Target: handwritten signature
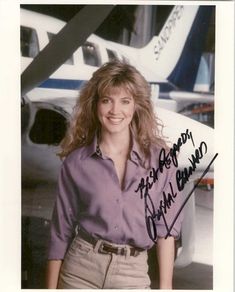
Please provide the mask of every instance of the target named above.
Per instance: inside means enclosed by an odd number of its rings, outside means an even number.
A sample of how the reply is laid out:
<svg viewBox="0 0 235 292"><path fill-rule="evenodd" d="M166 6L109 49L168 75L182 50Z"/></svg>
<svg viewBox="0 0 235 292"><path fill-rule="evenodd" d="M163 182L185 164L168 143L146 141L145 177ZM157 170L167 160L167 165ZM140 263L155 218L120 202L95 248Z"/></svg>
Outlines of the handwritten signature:
<svg viewBox="0 0 235 292"><path fill-rule="evenodd" d="M149 175L141 179L137 189L134 191L140 193L140 198L144 199L145 217L147 231L152 241L156 243L158 238L156 223L156 219L159 221L162 217L167 232L165 238L171 235L171 231L175 223L187 202L202 179L206 175L214 161L218 155L218 153L216 153L189 194L186 197L169 227L166 221L165 216L175 202L178 192L173 189L173 184L169 182L170 191L166 194L163 190L163 195L160 201L159 206L156 211L154 203L149 193L149 191L157 181L159 177L164 171L164 169L169 169L173 163L174 167L178 167L178 163L177 154L180 150L181 146L191 140L193 147L195 146L192 133L187 128L184 134L182 133L178 140L166 154L166 149L161 149L159 156L159 166L157 169L153 168L149 171ZM192 155L188 159L191 165L187 168L186 167L182 170L178 169L176 171L176 180L178 191L182 191L191 176L196 170L201 160L207 152L207 146L206 142L202 141L199 146Z"/></svg>

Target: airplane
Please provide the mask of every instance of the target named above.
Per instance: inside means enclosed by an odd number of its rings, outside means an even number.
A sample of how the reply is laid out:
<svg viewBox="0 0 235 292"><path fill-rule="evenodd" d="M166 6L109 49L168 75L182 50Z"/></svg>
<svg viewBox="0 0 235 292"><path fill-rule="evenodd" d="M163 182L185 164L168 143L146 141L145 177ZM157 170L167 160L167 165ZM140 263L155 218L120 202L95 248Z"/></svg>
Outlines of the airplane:
<svg viewBox="0 0 235 292"><path fill-rule="evenodd" d="M60 96L61 98L65 97L76 98L77 92L83 83L90 78L93 72L104 63L114 58L126 61L134 65L140 70L151 85L152 91L152 97L158 106L178 112L188 105L194 103L213 103L214 99L213 93L208 90L210 79L208 79L209 72L209 68L206 64L205 58L202 54L202 46L205 38L212 7L205 7L176 5L172 10L158 36L154 36L150 42L145 47L140 49L131 47L105 40L93 34L88 37L85 43L72 54L65 63L46 80L28 94L30 100L46 99ZM64 27L65 22L55 18L27 10L21 8L21 37L22 71L31 63L33 59L48 43L57 32ZM192 40L196 43L195 48L192 49ZM206 83L202 84L201 75Z"/></svg>
<svg viewBox="0 0 235 292"><path fill-rule="evenodd" d="M23 251L24 255L29 249L31 253L34 248L33 239L29 237L31 233L36 232L30 224L28 220L39 220L44 236L48 230L48 228L55 197L55 186L61 162L56 156L58 149L58 145L65 133L67 120L69 119L75 100L78 94L77 90L65 88L63 81L67 82L71 80L75 82L78 90L80 85L76 83L79 73L74 71L69 62L69 58L74 58L75 63L75 55L83 52L82 47L67 55L65 59L68 63L63 65L52 74L52 79L55 83L54 87L60 85L60 89L50 88L46 88L47 82L52 82L47 78L48 73L42 72L43 77L37 78L38 71L46 71L46 68L35 65L36 55L34 61L26 57L22 58L22 102L22 207L24 238ZM169 137L172 142L176 142L182 133L187 129L193 132L194 142L198 146L203 139L208 144L208 150L205 156L197 168L186 187L184 192L185 198L193 188L195 179L198 179L207 167L214 157L213 136L213 129L176 113L160 108L156 105L156 111L165 126L164 129L164 135ZM193 192L185 207L185 218L182 230L182 246L176 260L176 267L182 267L187 265L192 261L192 257L194 246L194 229L195 205ZM179 155L179 162L181 169L188 166L188 159L194 149L191 144L187 144L182 147L184 153ZM97 66L86 65L88 69L87 72L83 66L84 72L88 77L91 72L97 69ZM40 21L42 28L41 32L46 38L46 32L43 26L46 25L46 19L39 17ZM89 39L89 43L84 47L92 51L95 49L91 45L96 35L93 39ZM62 73L62 68L66 68L71 75L66 79ZM37 79L33 80L34 74L23 75L29 69L33 70ZM46 51L46 42L42 42L45 48L44 50L40 47L42 51L37 58L40 65L40 55ZM55 28L50 30L55 34L61 29L55 25ZM213 176L213 163L207 176ZM28 33L35 39L31 29ZM60 32L55 36L59 39L62 33ZM80 55L80 61L84 66L83 59ZM27 22L21 24L27 28ZM146 69L145 74L151 74ZM79 81L87 80L82 77ZM38 243L45 245L45 241ZM36 14L32 19L36 20ZM70 77L74 74L74 79ZM31 81L29 76L33 76ZM109 49L114 48L110 45ZM107 44L105 47L107 53ZM42 38L38 38L39 42ZM45 250L41 253L45 254Z"/></svg>

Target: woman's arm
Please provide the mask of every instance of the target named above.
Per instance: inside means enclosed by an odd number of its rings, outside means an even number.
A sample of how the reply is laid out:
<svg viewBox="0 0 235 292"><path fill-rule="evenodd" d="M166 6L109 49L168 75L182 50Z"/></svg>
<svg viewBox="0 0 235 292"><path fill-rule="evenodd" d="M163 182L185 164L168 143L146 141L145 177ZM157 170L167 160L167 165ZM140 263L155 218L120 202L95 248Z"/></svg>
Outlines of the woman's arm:
<svg viewBox="0 0 235 292"><path fill-rule="evenodd" d="M50 229L50 235L48 244L49 244L47 257L48 261L47 263L46 280L46 287L49 289L56 289L58 282L59 275L62 262L68 248L71 242L75 232L75 228L77 221L77 209L78 203L77 201L78 193L75 188L75 184L72 178L71 172L68 165L64 162L60 171L58 182L58 187L55 205L54 206Z"/></svg>
<svg viewBox="0 0 235 292"><path fill-rule="evenodd" d="M174 237L168 237L167 239L163 238L158 238L157 245L157 254L159 267L160 289L172 289L173 270L174 264Z"/></svg>
<svg viewBox="0 0 235 292"><path fill-rule="evenodd" d="M62 262L62 260L48 260L47 264L46 279L46 289L56 289L58 284L58 282L59 274Z"/></svg>

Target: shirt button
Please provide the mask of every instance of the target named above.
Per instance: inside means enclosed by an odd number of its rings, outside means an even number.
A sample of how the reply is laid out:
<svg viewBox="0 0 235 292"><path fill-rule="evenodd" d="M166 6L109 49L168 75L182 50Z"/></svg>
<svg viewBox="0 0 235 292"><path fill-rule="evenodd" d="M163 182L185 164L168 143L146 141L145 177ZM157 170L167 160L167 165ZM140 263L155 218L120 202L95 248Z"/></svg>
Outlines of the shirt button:
<svg viewBox="0 0 235 292"><path fill-rule="evenodd" d="M116 202L119 203L119 199L116 199Z"/></svg>
<svg viewBox="0 0 235 292"><path fill-rule="evenodd" d="M114 227L115 230L118 230L118 226L116 224Z"/></svg>

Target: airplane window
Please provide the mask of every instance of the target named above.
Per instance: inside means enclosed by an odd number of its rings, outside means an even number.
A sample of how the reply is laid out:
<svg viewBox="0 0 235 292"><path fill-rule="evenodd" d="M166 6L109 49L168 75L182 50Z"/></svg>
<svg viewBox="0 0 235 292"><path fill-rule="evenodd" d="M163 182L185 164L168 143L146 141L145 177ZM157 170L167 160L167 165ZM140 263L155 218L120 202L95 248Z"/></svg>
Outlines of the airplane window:
<svg viewBox="0 0 235 292"><path fill-rule="evenodd" d="M66 130L66 119L64 116L57 112L52 110L44 109L39 109L36 115L34 123L29 134L30 139L33 143L42 144L54 145L58 145L63 138L65 134Z"/></svg>
<svg viewBox="0 0 235 292"><path fill-rule="evenodd" d="M70 65L74 65L74 61L73 54L64 64ZM47 33L49 40L50 42L52 39L55 35L54 33L48 32Z"/></svg>
<svg viewBox="0 0 235 292"><path fill-rule="evenodd" d="M109 61L116 60L118 60L118 57L116 52L112 50L108 49L106 49L108 56Z"/></svg>
<svg viewBox="0 0 235 292"><path fill-rule="evenodd" d="M91 66L95 66L97 67L101 66L101 62L100 55L98 48L95 44L88 42L86 42L82 47L83 55L84 59L84 63Z"/></svg>
<svg viewBox="0 0 235 292"><path fill-rule="evenodd" d="M37 34L35 29L29 27L21 26L20 38L21 42L21 55L24 57L29 57L34 58L39 52L39 46Z"/></svg>

